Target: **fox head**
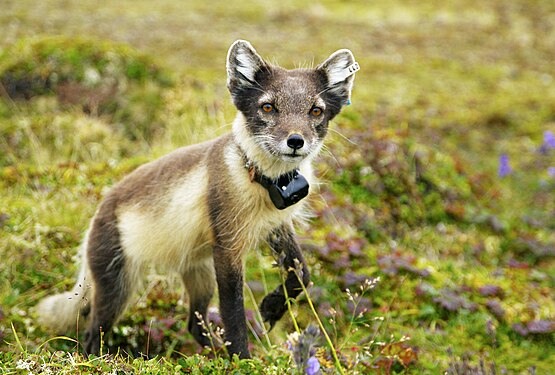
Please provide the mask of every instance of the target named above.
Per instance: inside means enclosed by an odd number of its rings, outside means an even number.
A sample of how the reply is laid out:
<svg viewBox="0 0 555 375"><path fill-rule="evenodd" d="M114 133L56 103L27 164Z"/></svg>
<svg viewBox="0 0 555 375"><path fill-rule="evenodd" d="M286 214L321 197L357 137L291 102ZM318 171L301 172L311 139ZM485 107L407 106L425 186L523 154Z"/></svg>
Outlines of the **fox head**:
<svg viewBox="0 0 555 375"><path fill-rule="evenodd" d="M305 159L309 159L319 152L328 129L328 124L349 101L354 79L352 69L355 62L353 54L347 49L338 50L314 69L301 69L287 70L270 64L263 60L249 42L239 39L230 47L227 58L227 85L233 101L239 112L239 121L235 120L233 132L236 140L250 158L269 175L278 175L294 169Z"/></svg>

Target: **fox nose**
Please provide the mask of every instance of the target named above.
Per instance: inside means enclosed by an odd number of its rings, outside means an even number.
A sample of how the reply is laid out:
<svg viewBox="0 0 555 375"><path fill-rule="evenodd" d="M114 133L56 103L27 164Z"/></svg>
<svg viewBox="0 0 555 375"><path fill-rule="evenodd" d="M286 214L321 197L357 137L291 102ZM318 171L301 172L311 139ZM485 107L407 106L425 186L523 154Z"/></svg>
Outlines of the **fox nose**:
<svg viewBox="0 0 555 375"><path fill-rule="evenodd" d="M304 140L302 136L298 134L293 134L288 137L287 142L288 147L293 148L291 149L296 150L302 148L304 144Z"/></svg>

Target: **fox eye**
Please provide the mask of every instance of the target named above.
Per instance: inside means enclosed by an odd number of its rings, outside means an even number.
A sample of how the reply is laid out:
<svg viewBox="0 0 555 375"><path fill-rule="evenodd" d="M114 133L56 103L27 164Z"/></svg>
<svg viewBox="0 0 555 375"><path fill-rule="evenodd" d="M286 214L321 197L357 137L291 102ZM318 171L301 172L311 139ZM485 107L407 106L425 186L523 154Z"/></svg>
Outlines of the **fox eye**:
<svg viewBox="0 0 555 375"><path fill-rule="evenodd" d="M317 117L321 115L322 113L322 109L319 107L313 107L310 112L311 115Z"/></svg>
<svg viewBox="0 0 555 375"><path fill-rule="evenodd" d="M273 111L274 110L274 106L272 104L268 103L264 103L261 107L264 112L269 113Z"/></svg>

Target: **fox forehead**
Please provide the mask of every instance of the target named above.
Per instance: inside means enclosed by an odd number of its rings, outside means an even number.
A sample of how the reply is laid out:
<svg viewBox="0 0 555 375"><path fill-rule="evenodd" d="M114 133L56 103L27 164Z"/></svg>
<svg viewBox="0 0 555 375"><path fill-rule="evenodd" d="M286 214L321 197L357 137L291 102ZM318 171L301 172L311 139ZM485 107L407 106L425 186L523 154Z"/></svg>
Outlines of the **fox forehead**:
<svg viewBox="0 0 555 375"><path fill-rule="evenodd" d="M268 102L274 104L278 110L285 111L289 110L294 111L300 109L305 109L315 104L323 102L319 95L324 91L325 84L320 73L312 69L302 69L288 70L278 67L272 67L272 71L260 83L261 90L256 104L260 104Z"/></svg>

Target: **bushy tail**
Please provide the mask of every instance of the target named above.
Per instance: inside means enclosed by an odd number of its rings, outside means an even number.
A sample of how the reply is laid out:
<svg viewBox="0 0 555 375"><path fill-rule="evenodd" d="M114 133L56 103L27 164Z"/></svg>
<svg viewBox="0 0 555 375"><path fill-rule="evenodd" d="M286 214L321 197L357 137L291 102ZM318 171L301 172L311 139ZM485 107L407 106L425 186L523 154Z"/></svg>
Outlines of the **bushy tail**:
<svg viewBox="0 0 555 375"><path fill-rule="evenodd" d="M80 327L84 322L83 311L88 309L90 296L92 295L92 281L90 277L84 249L85 245L83 245L80 252L81 266L78 278L76 283L71 291L46 297L40 301L36 308L36 312L38 316L38 323L42 326L58 334L64 334L76 330L78 323ZM86 244L86 237L84 243Z"/></svg>

